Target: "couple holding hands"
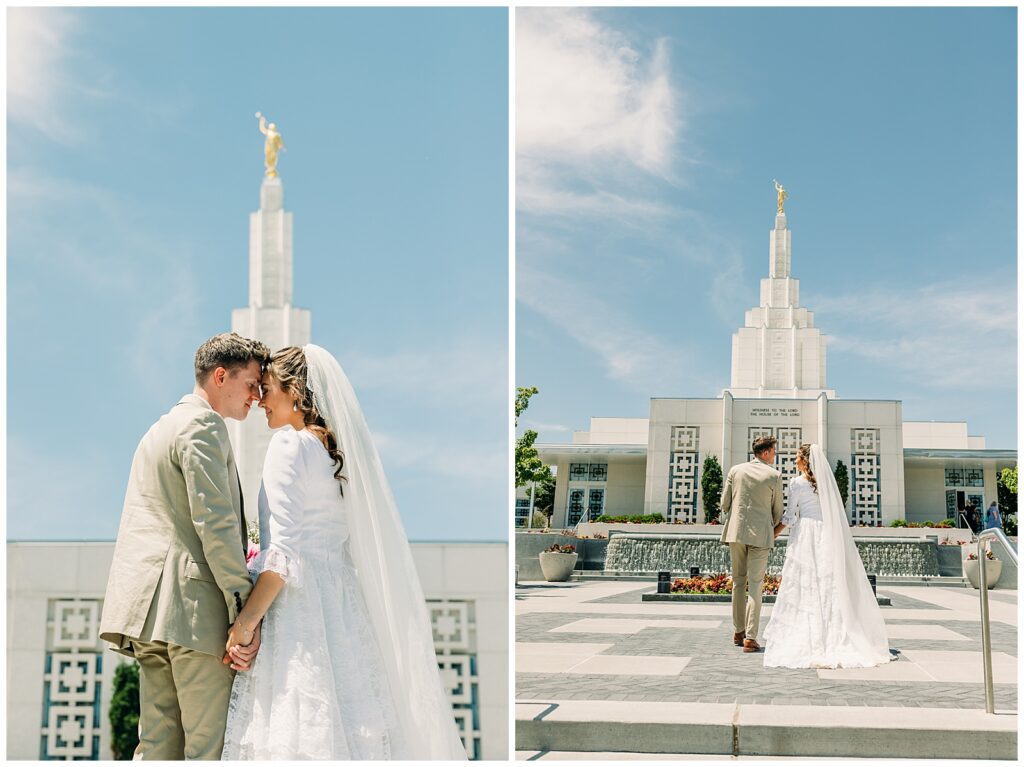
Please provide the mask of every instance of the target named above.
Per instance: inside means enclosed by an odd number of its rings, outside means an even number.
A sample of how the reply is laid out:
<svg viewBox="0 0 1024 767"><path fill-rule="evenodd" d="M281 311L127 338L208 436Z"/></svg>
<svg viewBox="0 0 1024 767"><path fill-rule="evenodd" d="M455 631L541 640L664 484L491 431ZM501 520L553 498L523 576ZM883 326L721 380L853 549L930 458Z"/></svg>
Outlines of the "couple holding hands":
<svg viewBox="0 0 1024 767"><path fill-rule="evenodd" d="M783 478L774 465L777 439L763 436L752 443L753 460L731 467L723 488L720 507L728 516L720 540L729 546L733 573L732 610L734 643L748 653L762 651L758 638L764 575L775 540L785 527L790 527L779 591L765 632L764 665L770 667L808 668L869 667L888 662L891 658L884 622L849 528L845 508L827 457L819 444L801 444L795 461L799 474L790 481L787 509L783 509Z"/></svg>
<svg viewBox="0 0 1024 767"><path fill-rule="evenodd" d="M288 347L271 355L265 344L225 332L206 341L195 355L195 388L147 431L134 456L103 609L99 635L119 652L137 659L140 667L140 741L135 758L150 760L211 759L466 759L439 673L425 602L402 523L355 393L336 359L319 346ZM263 408L273 435L265 458L258 507L261 552L246 568L247 531L243 499L225 418L245 419L255 402Z"/></svg>

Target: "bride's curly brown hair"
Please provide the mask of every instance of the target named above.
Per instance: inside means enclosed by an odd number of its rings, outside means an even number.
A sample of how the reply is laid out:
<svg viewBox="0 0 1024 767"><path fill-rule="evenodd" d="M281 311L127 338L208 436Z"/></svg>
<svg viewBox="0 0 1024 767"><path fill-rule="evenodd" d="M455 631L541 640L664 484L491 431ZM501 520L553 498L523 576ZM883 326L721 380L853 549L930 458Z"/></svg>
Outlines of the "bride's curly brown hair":
<svg viewBox="0 0 1024 767"><path fill-rule="evenodd" d="M818 488L817 481L811 469L811 460L810 456L811 446L808 442L800 446L798 450L798 456L803 458L806 467L805 472L807 477L812 485L815 493L818 493Z"/></svg>
<svg viewBox="0 0 1024 767"><path fill-rule="evenodd" d="M333 477L338 478L342 496L344 494L343 482L347 481L347 477L343 474L344 456L338 445L336 436L328 427L323 417L316 408L313 394L307 385L307 361L303 349L293 346L281 349L272 355L265 369L280 383L282 388L294 396L298 410L302 413L305 427L320 440L337 467Z"/></svg>

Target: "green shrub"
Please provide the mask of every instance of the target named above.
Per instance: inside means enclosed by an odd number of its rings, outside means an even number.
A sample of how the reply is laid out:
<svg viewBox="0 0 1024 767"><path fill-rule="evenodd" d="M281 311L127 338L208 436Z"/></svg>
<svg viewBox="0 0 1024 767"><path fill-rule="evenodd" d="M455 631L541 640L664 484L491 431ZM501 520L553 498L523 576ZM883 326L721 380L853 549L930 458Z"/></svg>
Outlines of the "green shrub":
<svg viewBox="0 0 1024 767"><path fill-rule="evenodd" d="M898 519L892 522L890 526L894 528L907 527L908 523L904 520Z"/></svg>
<svg viewBox="0 0 1024 767"><path fill-rule="evenodd" d="M606 515L601 515L593 521L604 523L664 523L664 516L659 513L654 514L638 515L618 515L614 516Z"/></svg>
<svg viewBox="0 0 1024 767"><path fill-rule="evenodd" d="M721 466L716 456L710 455L705 458L702 469L700 482L705 523L715 522L720 514L720 499L723 487L723 475Z"/></svg>
<svg viewBox="0 0 1024 767"><path fill-rule="evenodd" d="M135 661L119 664L115 671L113 683L114 688L109 709L109 718L111 725L111 748L115 760L132 760L135 750L139 743L138 730L140 705L139 692L139 667Z"/></svg>
<svg viewBox="0 0 1024 767"><path fill-rule="evenodd" d="M848 499L849 485L849 475L847 467L842 460L837 460L834 475L844 508L846 507Z"/></svg>

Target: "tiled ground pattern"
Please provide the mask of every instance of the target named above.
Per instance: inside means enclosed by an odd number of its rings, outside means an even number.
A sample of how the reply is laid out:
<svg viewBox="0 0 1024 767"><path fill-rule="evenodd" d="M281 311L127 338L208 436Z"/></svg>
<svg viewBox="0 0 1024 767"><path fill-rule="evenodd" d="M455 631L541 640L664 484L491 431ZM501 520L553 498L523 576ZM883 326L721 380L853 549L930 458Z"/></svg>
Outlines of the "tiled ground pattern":
<svg viewBox="0 0 1024 767"><path fill-rule="evenodd" d="M600 654L620 656L667 656L692 658L678 676L516 673L517 699L622 700L838 706L898 706L932 708L983 708L985 693L981 684L937 682L891 682L820 679L816 670L764 668L761 654L743 654L732 643L729 616L713 616L722 621L721 628L646 628L634 634L549 632L554 628L585 618L619 617L601 615L601 603L638 604L642 593L652 590L649 584L626 593L572 606L572 613L528 613L516 616L516 642L590 643L613 645ZM977 621L949 620L936 624L968 638L969 642L914 638L893 639L892 644L902 651L981 651L980 625ZM998 622L991 623L993 651L1017 657L1017 628ZM1017 686L1010 684L996 684L997 708L1017 710ZM892 593L894 609L935 609L935 605ZM992 593L993 600L1015 603L1015 595ZM920 625L913 621L891 620L888 625ZM535 586L524 590L536 595Z"/></svg>

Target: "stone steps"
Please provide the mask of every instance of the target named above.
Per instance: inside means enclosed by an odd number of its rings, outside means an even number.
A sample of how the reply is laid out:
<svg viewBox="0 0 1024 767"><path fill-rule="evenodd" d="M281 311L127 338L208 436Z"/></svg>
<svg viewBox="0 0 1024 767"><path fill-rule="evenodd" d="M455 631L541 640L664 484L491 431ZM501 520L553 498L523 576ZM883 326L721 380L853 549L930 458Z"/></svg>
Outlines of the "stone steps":
<svg viewBox="0 0 1024 767"><path fill-rule="evenodd" d="M989 716L983 710L864 707L681 703L630 701L519 701L515 704L517 751L671 754L745 756L982 759L1016 760L1017 750L1017 712L1001 711Z"/></svg>

